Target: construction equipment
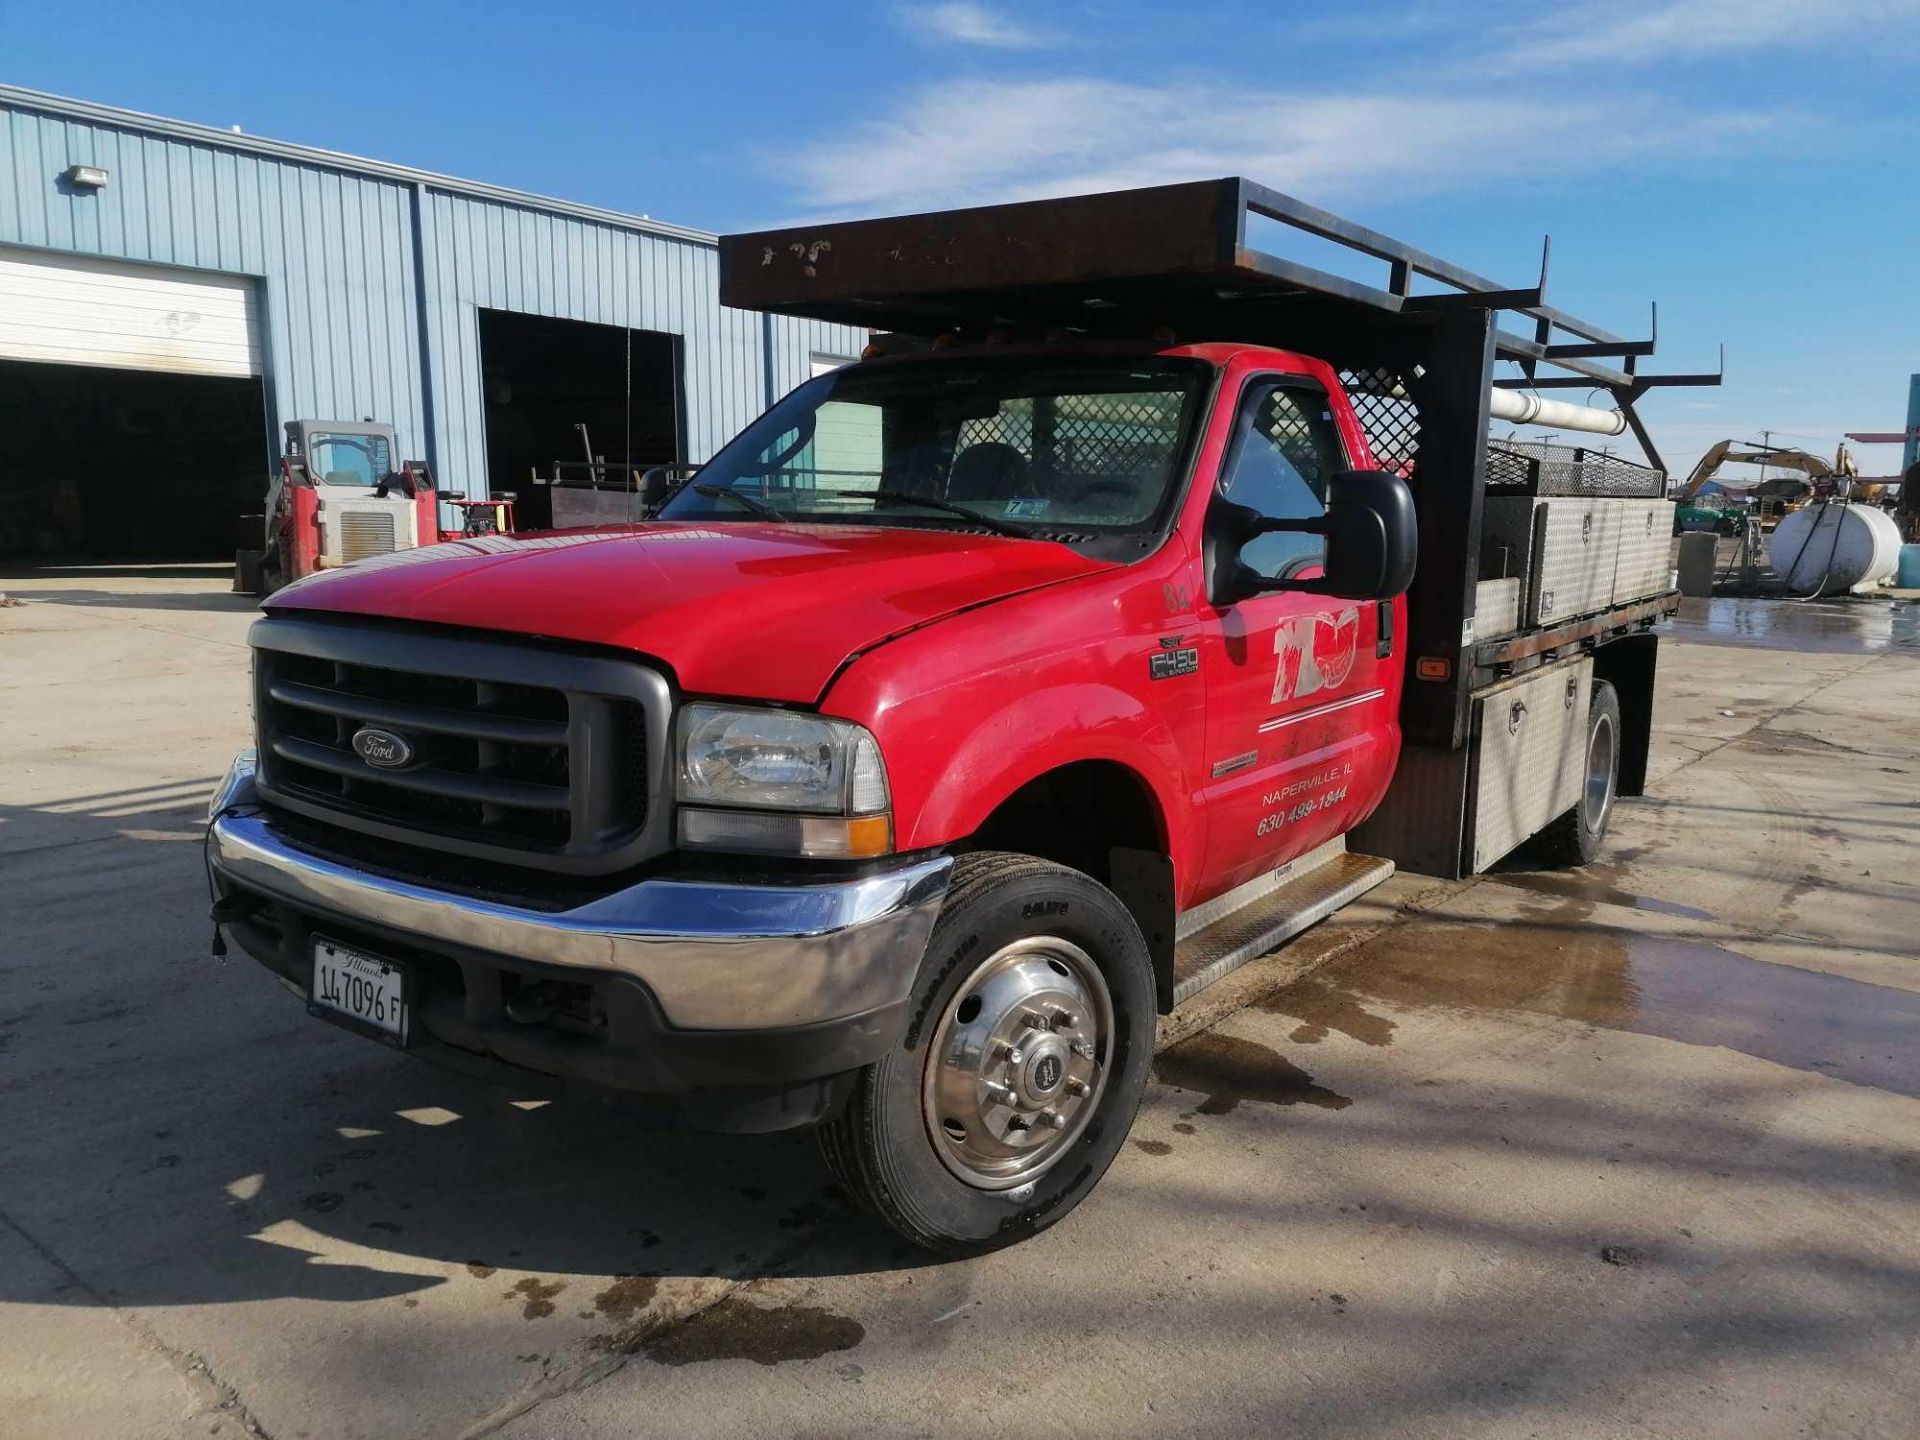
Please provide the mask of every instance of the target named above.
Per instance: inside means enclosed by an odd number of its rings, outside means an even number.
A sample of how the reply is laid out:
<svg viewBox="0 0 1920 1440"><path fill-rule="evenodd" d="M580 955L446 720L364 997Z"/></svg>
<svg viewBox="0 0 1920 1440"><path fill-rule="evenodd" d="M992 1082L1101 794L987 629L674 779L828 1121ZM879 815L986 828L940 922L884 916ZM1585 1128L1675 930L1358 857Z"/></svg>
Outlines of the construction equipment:
<svg viewBox="0 0 1920 1440"><path fill-rule="evenodd" d="M1672 498L1683 503L1697 493L1708 482L1716 479L1721 469L1728 464L1750 464L1799 472L1812 481L1827 481L1854 477L1858 472L1853 456L1845 444L1839 445L1831 462L1807 451L1788 447L1755 446L1750 444L1744 449L1736 448L1741 443L1730 439L1718 442L1704 453L1682 487Z"/></svg>
<svg viewBox="0 0 1920 1440"><path fill-rule="evenodd" d="M268 594L295 579L369 557L440 541L435 488L423 461L395 462L399 447L394 427L367 421L296 420L285 423L286 448L268 489L265 512L260 520L262 547L237 550L233 589L242 593Z"/></svg>

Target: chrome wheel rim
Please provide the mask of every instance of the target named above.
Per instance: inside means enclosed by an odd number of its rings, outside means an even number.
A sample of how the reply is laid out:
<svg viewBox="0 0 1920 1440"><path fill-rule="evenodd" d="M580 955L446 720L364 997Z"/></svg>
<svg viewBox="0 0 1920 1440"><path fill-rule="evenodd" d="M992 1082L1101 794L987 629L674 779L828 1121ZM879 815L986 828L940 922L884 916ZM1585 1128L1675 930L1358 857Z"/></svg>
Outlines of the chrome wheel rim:
<svg viewBox="0 0 1920 1440"><path fill-rule="evenodd" d="M1603 714L1597 720L1589 740L1583 800L1585 823L1590 832L1599 833L1605 824L1614 794L1615 757L1616 745L1611 717Z"/></svg>
<svg viewBox="0 0 1920 1440"><path fill-rule="evenodd" d="M1059 1159L1084 1132L1098 1106L1106 1081L1114 1023L1111 997L1104 977L1085 950L1056 936L1023 939L1003 947L978 965L955 991L926 1050L922 1105L931 1142L945 1167L967 1185L1002 1191L1030 1183Z"/></svg>

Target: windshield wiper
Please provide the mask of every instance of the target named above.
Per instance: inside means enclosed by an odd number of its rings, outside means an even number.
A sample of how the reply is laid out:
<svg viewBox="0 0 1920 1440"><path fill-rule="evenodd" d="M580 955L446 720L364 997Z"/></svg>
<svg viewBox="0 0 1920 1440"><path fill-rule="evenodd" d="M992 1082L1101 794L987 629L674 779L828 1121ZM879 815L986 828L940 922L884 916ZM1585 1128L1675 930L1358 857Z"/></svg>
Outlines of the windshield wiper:
<svg viewBox="0 0 1920 1440"><path fill-rule="evenodd" d="M705 483L695 483L687 487L705 498L732 500L755 514L790 524L790 518L769 504L732 488Z"/></svg>
<svg viewBox="0 0 1920 1440"><path fill-rule="evenodd" d="M946 500L900 491L881 489L873 491L847 491L838 493L864 496L877 502L910 504L941 511L966 519L993 532L1015 538L1032 538L1030 532L967 506Z"/></svg>

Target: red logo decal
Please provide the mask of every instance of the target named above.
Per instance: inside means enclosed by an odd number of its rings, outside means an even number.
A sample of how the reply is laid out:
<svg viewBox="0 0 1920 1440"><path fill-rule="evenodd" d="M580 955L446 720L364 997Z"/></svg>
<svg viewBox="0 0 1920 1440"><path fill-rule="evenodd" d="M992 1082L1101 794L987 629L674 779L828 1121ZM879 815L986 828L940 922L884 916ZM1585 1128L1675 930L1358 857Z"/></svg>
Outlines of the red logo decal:
<svg viewBox="0 0 1920 1440"><path fill-rule="evenodd" d="M1274 643L1277 665L1272 702L1276 703L1308 697L1322 691L1335 689L1345 683L1352 673L1360 630L1360 617L1357 607L1349 606L1335 613L1299 617L1283 621L1276 629Z"/></svg>

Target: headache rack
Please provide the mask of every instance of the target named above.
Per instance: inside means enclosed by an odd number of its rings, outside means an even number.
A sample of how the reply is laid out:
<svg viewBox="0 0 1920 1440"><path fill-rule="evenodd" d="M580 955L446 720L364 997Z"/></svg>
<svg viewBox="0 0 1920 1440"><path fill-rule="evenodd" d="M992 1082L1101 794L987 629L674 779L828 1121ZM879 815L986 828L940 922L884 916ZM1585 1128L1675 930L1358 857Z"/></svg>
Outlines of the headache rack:
<svg viewBox="0 0 1920 1440"><path fill-rule="evenodd" d="M1460 786L1475 690L1516 670L1642 629L1672 606L1664 597L1481 645L1474 632L1486 496L1660 497L1666 468L1634 405L1653 387L1718 385L1721 373L1643 374L1638 367L1657 342L1614 334L1546 303L1548 245L1535 282L1513 288L1248 179L1232 177L1110 193L726 236L720 240L722 304L963 343L1064 338L1171 343L1222 341L1270 345L1320 357L1340 371L1379 466L1409 478L1420 513L1420 562L1409 597L1409 676L1401 716L1409 747L1383 821L1405 831L1396 849L1411 867L1441 873L1453 860L1412 856ZM1497 388L1591 390L1612 399L1649 464L1637 466L1590 447L1569 454L1519 442L1490 444L1490 394ZM1268 252L1251 242L1268 225L1337 249L1376 273L1361 280Z"/></svg>
<svg viewBox="0 0 1920 1440"><path fill-rule="evenodd" d="M1663 499L1668 481L1665 470L1628 461L1605 450L1513 439L1489 441L1485 484L1489 495L1594 496L1643 499Z"/></svg>

